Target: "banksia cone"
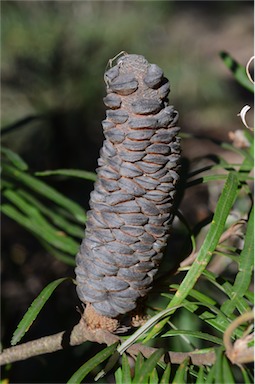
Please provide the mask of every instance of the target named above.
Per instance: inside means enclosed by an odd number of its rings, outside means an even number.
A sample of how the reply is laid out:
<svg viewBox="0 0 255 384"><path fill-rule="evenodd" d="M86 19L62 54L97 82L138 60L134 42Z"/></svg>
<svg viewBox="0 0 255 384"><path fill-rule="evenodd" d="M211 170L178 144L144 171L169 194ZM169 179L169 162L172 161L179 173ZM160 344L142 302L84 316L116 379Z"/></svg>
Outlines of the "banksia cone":
<svg viewBox="0 0 255 384"><path fill-rule="evenodd" d="M144 297L151 288L154 276L157 272L168 237L172 219L173 203L178 177L178 164L180 157L180 141L178 136L179 128L175 126L179 114L168 104L169 82L164 78L162 70L155 64L149 64L143 56L125 54L118 59L117 64L105 73L105 80L107 87L107 95L103 101L109 109L106 113L106 119L102 122L105 138L98 162L97 177L94 190L91 194L86 231L86 235L76 259L77 291L79 298L98 314L111 318L115 318L132 310L136 307L138 299Z"/></svg>

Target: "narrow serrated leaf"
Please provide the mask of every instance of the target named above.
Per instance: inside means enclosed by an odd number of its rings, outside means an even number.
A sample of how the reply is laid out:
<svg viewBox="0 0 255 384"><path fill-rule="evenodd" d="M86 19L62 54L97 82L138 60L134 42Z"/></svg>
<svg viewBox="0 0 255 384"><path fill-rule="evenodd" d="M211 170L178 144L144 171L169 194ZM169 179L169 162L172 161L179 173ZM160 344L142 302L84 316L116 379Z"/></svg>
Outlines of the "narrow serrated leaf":
<svg viewBox="0 0 255 384"><path fill-rule="evenodd" d="M96 181L97 176L96 173L85 171L73 169L59 169L57 170L50 170L46 171L38 172L35 173L36 176L42 176L61 175L71 177L81 178L84 179L92 181Z"/></svg>
<svg viewBox="0 0 255 384"><path fill-rule="evenodd" d="M157 384L159 383L159 379L158 374L156 369L155 367L149 377L149 384Z"/></svg>
<svg viewBox="0 0 255 384"><path fill-rule="evenodd" d="M216 364L213 365L213 366L208 369L210 369L208 374L207 374L205 382L207 383L205 384L214 384L212 383L220 384L216 382L215 383L215 378Z"/></svg>
<svg viewBox="0 0 255 384"><path fill-rule="evenodd" d="M10 176L15 179L20 181L39 194L53 201L59 205L63 207L73 214L74 216L79 222L84 223L85 217L84 210L76 203L63 195L50 186L25 172L22 172L11 166L4 166L4 171Z"/></svg>
<svg viewBox="0 0 255 384"><path fill-rule="evenodd" d="M114 374L115 378L115 384L124 384L122 380L122 370L120 366L115 372Z"/></svg>
<svg viewBox="0 0 255 384"><path fill-rule="evenodd" d="M235 384L235 381L231 370L230 367L229 363L226 357L226 356L223 355L222 366L222 370L223 382L226 383L231 384Z"/></svg>
<svg viewBox="0 0 255 384"><path fill-rule="evenodd" d="M189 364L189 359L185 359L179 366L176 373L174 378L172 384L186 384L187 380L186 381L187 372L188 362Z"/></svg>
<svg viewBox="0 0 255 384"><path fill-rule="evenodd" d="M4 194L9 199L25 212L30 214L30 217L23 214L14 207L8 204L3 204L0 209L4 213L11 218L17 222L22 226L33 233L52 245L58 249L68 253L72 255L76 254L79 246L79 243L74 240L61 231L60 231L49 224L40 214L35 207L29 207L26 210L26 204L22 200L20 196L13 196L13 191L5 191Z"/></svg>
<svg viewBox="0 0 255 384"><path fill-rule="evenodd" d="M212 335L198 331L180 330L171 330L162 335L162 337L166 337L177 336L183 335L197 338L202 340L206 340L216 344L222 345L222 339Z"/></svg>
<svg viewBox="0 0 255 384"><path fill-rule="evenodd" d="M171 368L171 364L169 363L167 364L161 379L160 384L169 384L170 380Z"/></svg>
<svg viewBox="0 0 255 384"><path fill-rule="evenodd" d="M225 313L227 316L231 316L233 314L233 310L232 299L235 303L235 309L237 309L241 314L250 310L250 306L246 299L245 300L244 296L247 291L242 294L241 298L237 292L238 288L233 286L233 285L226 281L223 285L226 292L230 299L225 301L225 306L223 307L222 305L221 310L221 311ZM247 289L248 290L249 289L250 283Z"/></svg>
<svg viewBox="0 0 255 384"><path fill-rule="evenodd" d="M63 252L56 250L52 245L38 237L39 242L40 242L45 249L58 260L67 264L74 267L76 264L74 255L72 256L70 256L66 254Z"/></svg>
<svg viewBox="0 0 255 384"><path fill-rule="evenodd" d="M28 168L28 166L26 162L16 153L9 149L5 147L1 147L1 151L12 164L17 168L23 171L27 170Z"/></svg>
<svg viewBox="0 0 255 384"><path fill-rule="evenodd" d="M249 372L250 371L246 370L247 369L243 366L240 367L242 373L243 379L243 384L250 384L254 383L254 382L253 378L249 376Z"/></svg>
<svg viewBox="0 0 255 384"><path fill-rule="evenodd" d="M87 375L90 372L114 353L118 344L118 342L117 342L107 347L98 353L81 366L72 376L68 381L67 384L79 384Z"/></svg>
<svg viewBox="0 0 255 384"><path fill-rule="evenodd" d="M41 202L29 193L21 189L20 189L16 191L18 192L18 194L27 200L32 206L37 208L38 210L39 211L51 220L53 224L54 224L67 233L81 239L82 238L84 234L84 230L82 227L72 223L71 221L66 219L52 208L50 208Z"/></svg>
<svg viewBox="0 0 255 384"><path fill-rule="evenodd" d="M122 356L122 380L123 384L131 384L131 372L129 363L127 355L124 353Z"/></svg>
<svg viewBox="0 0 255 384"><path fill-rule="evenodd" d="M216 355L215 370L215 383L224 383L223 378L223 349L221 348L217 348L215 351Z"/></svg>
<svg viewBox="0 0 255 384"><path fill-rule="evenodd" d="M202 366L200 366L196 382L196 384L203 384L205 383L204 376L204 367Z"/></svg>
<svg viewBox="0 0 255 384"><path fill-rule="evenodd" d="M253 207L249 217L245 239L244 246L241 252L239 259L239 271L235 279L232 289L229 293L230 300L222 305L221 309L225 314L230 315L235 309L238 306L237 303L244 295L248 289L251 283L253 267L254 247L254 220Z"/></svg>
<svg viewBox="0 0 255 384"><path fill-rule="evenodd" d="M15 331L11 340L11 345L13 346L17 344L29 329L36 318L56 288L63 282L67 280L73 280L69 277L61 278L52 282L45 287L35 300L34 300L29 308L18 325Z"/></svg>
<svg viewBox="0 0 255 384"><path fill-rule="evenodd" d="M138 376L140 373L140 371L144 363L144 358L140 352L139 352L136 358L135 367L135 372L134 377ZM134 378L133 381L134 383Z"/></svg>
<svg viewBox="0 0 255 384"><path fill-rule="evenodd" d="M158 349L145 361L139 371L137 372L136 373L133 381L138 384L142 384L146 382L147 382L148 376L150 375L164 353L164 350L162 349Z"/></svg>
<svg viewBox="0 0 255 384"><path fill-rule="evenodd" d="M96 381L97 381L101 378L105 376L115 365L119 359L120 355L118 351L116 350L111 356L108 361L105 367L98 373L94 379Z"/></svg>
<svg viewBox="0 0 255 384"><path fill-rule="evenodd" d="M168 305L167 308L171 308L172 306L179 305L188 295L190 291L194 286L208 264L223 232L226 221L230 211L236 199L239 184L237 176L234 172L230 172L226 181L217 205L209 230L196 258L182 282L178 290L173 298ZM145 342L149 340L162 329L169 319L167 318L158 323L145 339Z"/></svg>
<svg viewBox="0 0 255 384"><path fill-rule="evenodd" d="M230 70L233 74L235 78L240 84L251 92L253 93L254 89L253 85L250 81L246 73L246 68L242 65L237 62L229 53L222 51L221 53L220 51L220 56L224 62L225 64Z"/></svg>

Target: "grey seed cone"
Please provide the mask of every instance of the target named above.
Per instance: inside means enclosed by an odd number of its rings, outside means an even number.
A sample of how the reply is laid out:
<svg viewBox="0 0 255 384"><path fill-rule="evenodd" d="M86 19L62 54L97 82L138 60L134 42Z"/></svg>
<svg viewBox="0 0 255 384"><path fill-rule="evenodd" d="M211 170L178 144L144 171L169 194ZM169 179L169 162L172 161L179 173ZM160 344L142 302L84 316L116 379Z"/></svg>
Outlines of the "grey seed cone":
<svg viewBox="0 0 255 384"><path fill-rule="evenodd" d="M153 279L158 269L169 234L172 217L173 203L178 175L178 165L180 157L180 141L178 136L179 128L175 126L179 115L168 103L169 84L162 71L157 65L151 64L142 56L125 54L118 59L117 64L105 73L105 80L107 87L107 95L104 99L105 104L109 109L106 113L106 119L102 122L105 138L98 162L98 177L90 199L90 209L86 226L86 233L76 259L77 293L82 302L91 304L98 314L113 318L135 309L137 300L145 296L152 287Z"/></svg>

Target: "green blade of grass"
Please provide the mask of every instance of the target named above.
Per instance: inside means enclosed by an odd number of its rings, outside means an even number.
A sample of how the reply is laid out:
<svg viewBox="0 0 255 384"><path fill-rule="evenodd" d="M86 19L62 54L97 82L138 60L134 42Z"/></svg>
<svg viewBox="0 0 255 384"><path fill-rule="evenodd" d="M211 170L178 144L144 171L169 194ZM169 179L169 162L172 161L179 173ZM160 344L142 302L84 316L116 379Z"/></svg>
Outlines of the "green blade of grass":
<svg viewBox="0 0 255 384"><path fill-rule="evenodd" d="M249 376L249 371L245 369L247 368L243 367L245 366L241 366L240 368L242 372L243 382L245 384L250 384L254 383L254 382L253 378Z"/></svg>
<svg viewBox="0 0 255 384"><path fill-rule="evenodd" d="M254 91L253 85L248 78L246 72L246 68L238 63L229 53L222 51L221 53L220 51L220 56L224 62L225 64L230 70L233 74L235 78L240 84L251 92L253 93Z"/></svg>
<svg viewBox="0 0 255 384"><path fill-rule="evenodd" d="M197 289L191 289L189 293L189 297L190 296L197 300L195 301L201 302L201 304L203 304L216 305L216 301L212 299L212 298L205 294L196 290ZM179 287L179 285L173 284L172 284L171 283L170 288L174 288L176 291Z"/></svg>
<svg viewBox="0 0 255 384"><path fill-rule="evenodd" d="M15 331L11 340L11 345L13 346L17 344L29 329L36 318L56 288L63 282L67 280L73 280L69 277L61 278L52 282L45 287L35 300L34 300L29 308L18 325Z"/></svg>
<svg viewBox="0 0 255 384"><path fill-rule="evenodd" d="M186 384L187 382L186 378L187 374L187 370L189 361L189 359L185 359L184 362L181 363L178 368L174 378L172 384Z"/></svg>
<svg viewBox="0 0 255 384"><path fill-rule="evenodd" d="M223 232L226 221L230 211L236 199L238 190L238 179L235 173L230 172L226 181L217 205L210 227L203 244L196 258L175 295L166 308L171 308L172 306L179 305L184 300L194 286L204 270L210 261L216 247ZM145 342L149 340L162 329L169 319L167 318L158 323L150 332L144 341Z"/></svg>
<svg viewBox="0 0 255 384"><path fill-rule="evenodd" d="M64 263L73 267L77 266L76 265L75 258L64 253L56 249L50 244L46 241L38 237L39 242L40 242L45 249L53 256L58 260Z"/></svg>
<svg viewBox="0 0 255 384"><path fill-rule="evenodd" d="M171 365L172 364L168 363L165 369L161 379L160 384L169 384L170 380L171 369Z"/></svg>
<svg viewBox="0 0 255 384"><path fill-rule="evenodd" d="M159 383L159 379L158 374L156 369L155 367L149 377L149 383L152 384L157 384Z"/></svg>
<svg viewBox="0 0 255 384"><path fill-rule="evenodd" d="M68 381L67 384L79 384L88 374L90 372L97 367L104 361L113 354L117 347L118 342L117 342L107 347L98 353L81 366L72 376Z"/></svg>
<svg viewBox="0 0 255 384"><path fill-rule="evenodd" d="M247 228L244 245L239 258L239 271L237 275L231 291L229 292L230 296L230 300L224 303L221 308L223 312L228 315L233 312L237 305L237 301L241 299L245 294L249 287L251 283L253 268L254 246L254 237L253 239L254 231L254 222L253 207L249 217Z"/></svg>
<svg viewBox="0 0 255 384"><path fill-rule="evenodd" d="M202 176L199 178L195 179L191 181L186 184L186 188L189 188L199 184L207 183L209 182L221 180L226 180L228 176L226 173L225 175L223 174L220 175L218 174L214 175L208 175ZM245 173L238 173L238 180L241 181L253 181L253 177L251 176L247 176L247 174ZM247 165L247 169L249 168L250 171L250 166L248 167Z"/></svg>
<svg viewBox="0 0 255 384"><path fill-rule="evenodd" d="M96 181L97 177L96 173L92 172L85 171L72 169L60 169L56 170L51 170L40 172L36 172L35 175L40 177L42 176L61 175L65 176L72 177L80 178L92 181Z"/></svg>
<svg viewBox="0 0 255 384"><path fill-rule="evenodd" d="M83 210L78 204L64 196L53 188L47 185L47 184L24 172L22 172L11 166L5 165L4 170L9 176L23 183L31 189L59 205L63 207L74 215L74 216L79 222L84 223L85 221L85 215Z"/></svg>
<svg viewBox="0 0 255 384"><path fill-rule="evenodd" d="M199 314L198 317L203 321L210 325L217 330L222 333L224 333L226 329L229 325L232 319L228 319L216 306L201 302L189 302L187 299L183 300L183 301L181 306L185 308L189 311L193 313L201 306L202 307L206 307L210 310L204 310L201 314L201 310L199 310ZM242 333L237 329L236 328L235 333L236 337L241 337ZM171 299L174 295L164 294L165 297L169 297ZM171 313L171 308L169 308L169 313ZM191 293L190 296L192 297Z"/></svg>
<svg viewBox="0 0 255 384"><path fill-rule="evenodd" d="M226 356L223 355L222 366L222 370L223 382L226 383L231 384L235 384L235 382L232 371L231 370L229 363L226 357Z"/></svg>
<svg viewBox="0 0 255 384"><path fill-rule="evenodd" d="M207 383L205 384L211 384L215 383L216 384L216 383L219 384L219 383L216 382L215 379L216 364L214 364L210 369L208 374L207 374L205 382Z"/></svg>
<svg viewBox="0 0 255 384"><path fill-rule="evenodd" d="M36 222L34 222L29 218L23 215L17 210L14 207L7 204L5 204L1 207L1 211L21 225L28 230L40 240L43 240L51 245L56 248L72 255L76 254L80 245L76 242L74 242L71 238L65 237L61 233L54 231L54 232L44 229L42 232L42 227Z"/></svg>
<svg viewBox="0 0 255 384"><path fill-rule="evenodd" d="M139 375L141 370L144 363L144 358L140 352L139 352L136 358L135 367L135 373L134 375L135 377ZM135 383L134 379L133 378L133 383Z"/></svg>
<svg viewBox="0 0 255 384"><path fill-rule="evenodd" d="M237 309L238 310L240 314L250 311L250 306L246 299L245 300L244 296L246 292L243 293L243 295L236 295L237 292L233 285L228 282L226 282L223 284L225 291L230 298L223 303L220 310L228 316L231 316L233 313L232 298L231 300L232 296L235 303L235 309Z"/></svg>
<svg viewBox="0 0 255 384"><path fill-rule="evenodd" d="M197 377L196 384L203 384L205 383L204 376L204 368L202 365L199 369L198 375Z"/></svg>
<svg viewBox="0 0 255 384"><path fill-rule="evenodd" d="M79 243L75 241L70 237L67 236L56 228L49 224L35 207L30 205L20 196L12 190L7 190L2 194L7 198L19 208L22 212L22 213L14 208L14 207L7 204L2 204L1 211L24 227L34 234L35 234L52 245L56 248L68 253L72 255L76 254L79 246Z"/></svg>
<svg viewBox="0 0 255 384"><path fill-rule="evenodd" d="M178 330L171 330L162 335L162 337L167 337L178 336L183 335L197 338L202 340L206 340L216 344L222 345L222 339L219 338L215 336L211 335L207 333L204 333L200 331L179 330Z"/></svg>
<svg viewBox="0 0 255 384"><path fill-rule="evenodd" d="M7 148L3 147L1 147L1 151L10 162L17 168L22 171L26 171L28 169L28 165L26 163L18 154Z"/></svg>
<svg viewBox="0 0 255 384"><path fill-rule="evenodd" d="M28 201L31 205L35 207L42 213L50 219L53 223L54 224L67 233L80 239L83 237L84 233L84 229L79 226L74 224L67 220L61 215L55 212L55 210L49 208L29 193L23 190L19 189L17 193Z"/></svg>
<svg viewBox="0 0 255 384"><path fill-rule="evenodd" d="M122 378L122 370L120 366L115 372L114 374L115 378L115 383L117 384L126 384L124 383L123 383Z"/></svg>
<svg viewBox="0 0 255 384"><path fill-rule="evenodd" d="M122 383L125 384L131 384L131 372L129 364L127 355L124 353L122 356Z"/></svg>
<svg viewBox="0 0 255 384"><path fill-rule="evenodd" d="M164 350L162 349L158 349L145 361L139 370L140 371L137 371L133 380L134 383L141 384L146 383L149 375L150 375L164 353Z"/></svg>
<svg viewBox="0 0 255 384"><path fill-rule="evenodd" d="M120 345L119 345L117 349L118 351L121 355L133 344L142 336L152 327L160 320L167 316L172 310L172 308L168 308L158 313L152 317L129 337ZM180 307L180 306L173 308L176 309Z"/></svg>
<svg viewBox="0 0 255 384"><path fill-rule="evenodd" d="M221 348L217 348L215 352L216 354L215 371L215 383L224 383L223 378L223 349Z"/></svg>

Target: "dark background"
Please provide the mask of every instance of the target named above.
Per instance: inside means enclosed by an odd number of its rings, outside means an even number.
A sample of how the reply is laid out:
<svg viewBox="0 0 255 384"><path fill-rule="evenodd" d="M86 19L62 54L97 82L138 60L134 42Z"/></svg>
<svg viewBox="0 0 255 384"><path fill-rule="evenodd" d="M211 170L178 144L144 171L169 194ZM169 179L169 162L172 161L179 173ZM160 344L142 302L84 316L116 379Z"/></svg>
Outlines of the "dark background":
<svg viewBox="0 0 255 384"><path fill-rule="evenodd" d="M183 133L192 133L227 141L229 132L243 127L237 114L244 105L252 103L250 95L237 84L220 59L219 51L227 51L244 66L252 54L253 40L253 2L249 1L18 1L1 1L2 53L1 57L2 77L2 102L1 109L2 143L20 154L29 164L31 171L64 168L74 168L94 171L103 138L101 125L105 112L102 99L105 93L103 75L108 61L121 51L145 55L150 63L155 63L162 68L171 85L170 101L180 113L180 125ZM23 314L36 296L52 280L65 276L74 276L73 269L56 260L38 245L36 240L11 220L2 216L2 336L4 348L9 346L11 336ZM43 382L65 382L78 367L89 357L93 356L96 346L88 343L84 346L15 364L10 371L11 383ZM78 305L74 285L66 282L55 292L24 340L30 340L66 329L78 321L79 315L74 308ZM207 216L210 208L210 191L194 188L186 193L182 205L182 211L192 225ZM93 187L92 183L77 180L61 181L47 180L61 192L74 199L87 209L89 193ZM218 152L219 148L207 140L194 140L183 141L183 158L192 161L195 157ZM174 238L173 245L180 243L180 239Z"/></svg>

